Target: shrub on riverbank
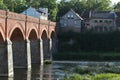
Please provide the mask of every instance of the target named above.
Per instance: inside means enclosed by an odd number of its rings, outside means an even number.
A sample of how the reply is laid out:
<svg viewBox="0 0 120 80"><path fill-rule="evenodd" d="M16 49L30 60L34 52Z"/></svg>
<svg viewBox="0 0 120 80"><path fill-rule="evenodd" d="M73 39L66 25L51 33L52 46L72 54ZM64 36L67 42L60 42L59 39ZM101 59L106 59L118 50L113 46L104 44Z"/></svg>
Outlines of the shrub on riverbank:
<svg viewBox="0 0 120 80"><path fill-rule="evenodd" d="M87 60L92 61L119 61L120 59L120 53L118 52L60 52L53 55L53 57L54 60L70 60L74 61L72 60L77 61L81 61L79 60L85 61L89 61Z"/></svg>
<svg viewBox="0 0 120 80"><path fill-rule="evenodd" d="M59 51L62 52L69 52L67 51L72 52L70 51L75 52L82 52L80 51L85 52L83 51L92 52L94 51L99 52L105 52L109 51L110 53L110 51L115 52L120 52L120 31L114 31L112 32L103 32L99 33L93 32L86 32L76 33L74 32L62 33L58 35L59 43Z"/></svg>
<svg viewBox="0 0 120 80"><path fill-rule="evenodd" d="M94 76L95 75L89 76L91 75L84 75L82 76L78 74L73 74L73 75L69 77L64 79L65 80L119 80L120 78L120 74L116 74L109 73L105 74L98 74Z"/></svg>

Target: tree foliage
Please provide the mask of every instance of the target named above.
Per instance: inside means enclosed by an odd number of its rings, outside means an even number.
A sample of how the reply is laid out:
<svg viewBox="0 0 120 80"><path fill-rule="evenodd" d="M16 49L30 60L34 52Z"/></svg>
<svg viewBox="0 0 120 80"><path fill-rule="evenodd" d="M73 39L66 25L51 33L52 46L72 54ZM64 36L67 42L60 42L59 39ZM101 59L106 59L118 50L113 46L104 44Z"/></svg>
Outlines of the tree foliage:
<svg viewBox="0 0 120 80"><path fill-rule="evenodd" d="M38 9L40 7L44 7L49 9L49 19L53 21L56 21L56 19L59 20L60 18L61 17L68 11L72 8L73 9L79 14L81 14L83 11L88 10L112 10L114 7L115 11L120 11L120 2L116 4L113 6L111 5L111 1L109 0L62 0L59 2L56 0L0 0L0 8L3 9L9 9L10 11L17 12L19 13L23 11L29 7L31 6L36 8Z"/></svg>
<svg viewBox="0 0 120 80"><path fill-rule="evenodd" d="M63 16L67 11L71 9L71 8L75 10L75 12L78 12L76 13L81 14L83 11L88 10L103 10L101 11L106 10L104 11L108 10L112 10L111 3L111 1L109 0L68 0L70 1L65 0L61 0L61 1L58 5L58 11L59 9L57 16L58 16L57 19L59 20L61 16Z"/></svg>
<svg viewBox="0 0 120 80"><path fill-rule="evenodd" d="M120 2L118 2L118 3L114 5L114 10L116 11L120 11Z"/></svg>

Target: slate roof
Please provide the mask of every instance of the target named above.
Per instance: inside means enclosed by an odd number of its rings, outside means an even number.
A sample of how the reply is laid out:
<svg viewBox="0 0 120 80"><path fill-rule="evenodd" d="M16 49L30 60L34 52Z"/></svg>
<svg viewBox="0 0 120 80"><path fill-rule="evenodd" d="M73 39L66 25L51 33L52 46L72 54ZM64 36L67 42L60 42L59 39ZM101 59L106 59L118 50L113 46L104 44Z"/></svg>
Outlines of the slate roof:
<svg viewBox="0 0 120 80"><path fill-rule="evenodd" d="M117 17L115 13L116 12L106 11L100 11L94 12L94 10L91 14L91 18L97 18L110 19L115 19Z"/></svg>
<svg viewBox="0 0 120 80"><path fill-rule="evenodd" d="M67 13L71 12L77 16L80 20L82 20L84 19L80 16L78 15L80 14L76 13L72 8L71 10L67 12L64 16L61 17L64 18L64 17Z"/></svg>
<svg viewBox="0 0 120 80"><path fill-rule="evenodd" d="M116 13L111 11L97 11L88 10L84 11L81 15L83 18L83 19L87 19L91 17L92 18L96 18L109 19L113 19L117 17Z"/></svg>
<svg viewBox="0 0 120 80"><path fill-rule="evenodd" d="M43 13L47 15L48 15L48 12L44 10L45 8L39 8L38 10L32 7L29 7L29 8L21 13L22 14L23 14L37 18L41 18L40 17L42 14ZM47 9L48 8L46 8L46 9Z"/></svg>
<svg viewBox="0 0 120 80"><path fill-rule="evenodd" d="M39 18L40 18L41 14L34 8L33 7L29 7L29 8L21 13L22 14L23 14L34 17Z"/></svg>

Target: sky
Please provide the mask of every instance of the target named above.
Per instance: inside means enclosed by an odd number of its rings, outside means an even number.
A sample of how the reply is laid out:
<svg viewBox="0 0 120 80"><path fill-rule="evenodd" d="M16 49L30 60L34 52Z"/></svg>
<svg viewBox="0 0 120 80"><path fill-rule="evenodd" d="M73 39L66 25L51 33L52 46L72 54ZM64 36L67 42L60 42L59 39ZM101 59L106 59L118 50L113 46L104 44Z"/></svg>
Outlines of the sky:
<svg viewBox="0 0 120 80"><path fill-rule="evenodd" d="M120 0L111 0L113 4L119 2L120 2Z"/></svg>

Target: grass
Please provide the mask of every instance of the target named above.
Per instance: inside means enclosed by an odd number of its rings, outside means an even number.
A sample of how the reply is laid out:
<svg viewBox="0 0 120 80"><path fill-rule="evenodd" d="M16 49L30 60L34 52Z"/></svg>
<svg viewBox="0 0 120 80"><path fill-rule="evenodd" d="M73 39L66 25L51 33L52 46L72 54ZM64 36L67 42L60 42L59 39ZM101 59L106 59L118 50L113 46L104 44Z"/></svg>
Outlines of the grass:
<svg viewBox="0 0 120 80"><path fill-rule="evenodd" d="M86 61L119 61L120 59L120 53L118 52L60 52L53 55L53 57L54 60L66 60L79 61L81 60Z"/></svg>
<svg viewBox="0 0 120 80"><path fill-rule="evenodd" d="M92 75L83 75L83 76L78 74L74 74L69 77L62 79L65 80L119 80L120 78L120 74L106 73L102 74Z"/></svg>

